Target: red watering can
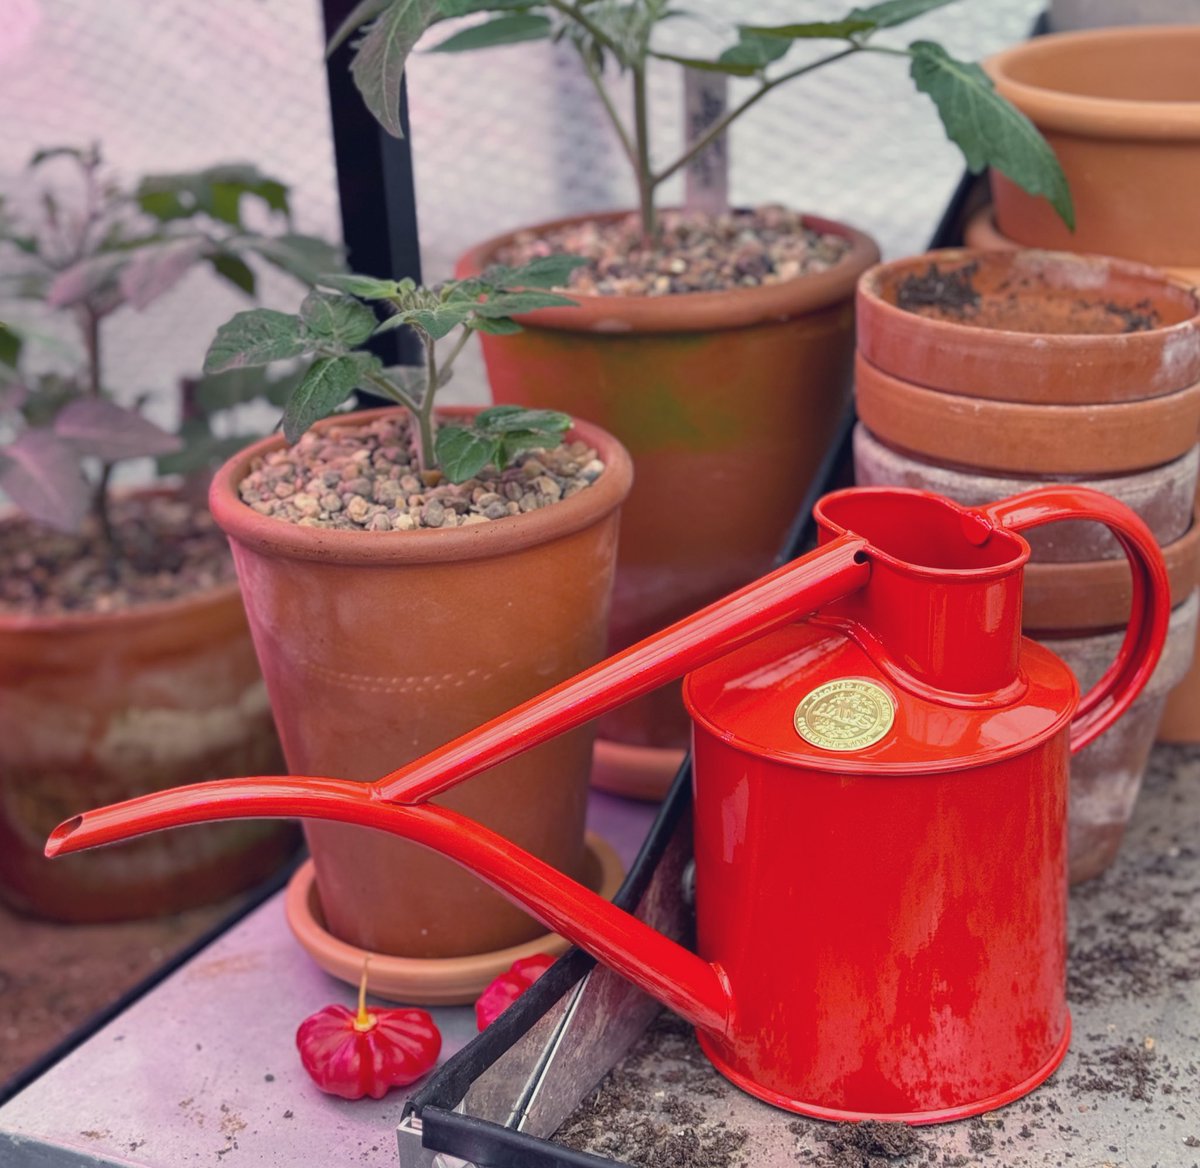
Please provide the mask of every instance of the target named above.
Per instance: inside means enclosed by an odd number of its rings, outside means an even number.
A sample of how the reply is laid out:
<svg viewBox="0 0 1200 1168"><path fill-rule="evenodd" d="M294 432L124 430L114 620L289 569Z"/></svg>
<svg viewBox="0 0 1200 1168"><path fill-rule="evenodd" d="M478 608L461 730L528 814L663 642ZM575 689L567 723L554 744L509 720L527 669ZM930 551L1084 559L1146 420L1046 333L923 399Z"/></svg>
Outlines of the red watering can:
<svg viewBox="0 0 1200 1168"><path fill-rule="evenodd" d="M966 1117L1010 1102L1046 1079L1065 1054L1071 1029L1065 996L1067 758L1117 719L1153 671L1165 637L1170 597L1162 559L1151 533L1129 508L1094 490L1053 486L973 510L916 490L850 489L827 495L816 507L820 546L810 554L372 784L316 777L266 777L218 781L147 796L76 817L55 829L46 850L51 857L161 828L232 817L299 816L343 821L391 831L456 860L694 1024L704 1050L722 1074L750 1093L781 1107L826 1119L878 1118L923 1123ZM693 718L697 956L489 831L428 801L458 782L688 671L684 695ZM1132 615L1121 653L1082 702L1070 669L1051 652L1021 637L1022 570L1030 550L1018 531L1059 519L1097 519L1112 528L1133 568Z"/></svg>

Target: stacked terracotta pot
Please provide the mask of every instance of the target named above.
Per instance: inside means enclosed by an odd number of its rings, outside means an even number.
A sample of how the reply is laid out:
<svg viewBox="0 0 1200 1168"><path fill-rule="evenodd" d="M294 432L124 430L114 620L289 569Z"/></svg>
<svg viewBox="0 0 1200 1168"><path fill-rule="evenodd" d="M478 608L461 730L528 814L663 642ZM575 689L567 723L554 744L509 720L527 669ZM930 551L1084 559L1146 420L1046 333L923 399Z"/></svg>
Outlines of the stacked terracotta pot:
<svg viewBox="0 0 1200 1168"><path fill-rule="evenodd" d="M1200 176L1200 24L1094 29L1040 37L996 55L985 64L999 91L1034 122L1055 151L1067 176L1076 210L1076 230L1069 231L1053 217L1044 201L1032 199L999 174L990 176L996 206L978 212L966 228L967 244L981 248L1054 247L1105 254L1157 265L1191 285L1200 285L1200 218L1195 211L1195 193ZM1195 664L1169 698L1159 732L1160 741L1200 742L1200 653ZM1143 6L1138 6L1138 19L1152 19Z"/></svg>
<svg viewBox="0 0 1200 1168"><path fill-rule="evenodd" d="M1037 483L1071 481L1097 487L1133 507L1155 532L1167 561L1175 606L1167 650L1147 690L1118 726L1074 758L1071 791L1071 875L1075 882L1096 875L1112 862L1135 798L1167 693L1190 666L1197 619L1197 557L1200 529L1192 526L1200 419L1200 301L1190 289L1150 268L1121 261L1037 251L989 252L943 251L878 266L864 274L858 292L856 477L859 484L919 486L972 505L1008 496ZM1122 551L1107 531L1087 524L1058 524L1030 534L1034 555L1026 577L1024 628L1068 660L1085 690L1095 683L1115 654L1130 607L1130 582Z"/></svg>

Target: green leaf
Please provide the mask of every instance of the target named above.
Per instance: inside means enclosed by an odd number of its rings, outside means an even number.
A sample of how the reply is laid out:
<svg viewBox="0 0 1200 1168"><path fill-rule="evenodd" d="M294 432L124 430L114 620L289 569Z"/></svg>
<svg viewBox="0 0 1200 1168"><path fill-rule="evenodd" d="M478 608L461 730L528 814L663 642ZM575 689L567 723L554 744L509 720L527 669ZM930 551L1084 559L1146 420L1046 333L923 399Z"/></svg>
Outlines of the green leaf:
<svg viewBox="0 0 1200 1168"><path fill-rule="evenodd" d="M315 290L307 295L300 308L300 317L311 334L326 342L349 349L366 341L374 332L378 322L372 309L350 296Z"/></svg>
<svg viewBox="0 0 1200 1168"><path fill-rule="evenodd" d="M209 256L208 261L217 274L248 295L254 296L256 291L256 277L254 271L241 258L230 252L221 251Z"/></svg>
<svg viewBox="0 0 1200 1168"><path fill-rule="evenodd" d="M287 187L281 182L262 173L253 164L224 164L193 172L146 176L136 188L135 197L143 211L164 221L186 218L201 213L236 227L241 228L241 199L247 195L260 199L270 210L289 214Z"/></svg>
<svg viewBox="0 0 1200 1168"><path fill-rule="evenodd" d="M336 271L343 263L343 250L317 237L296 233L286 233L273 237L253 237L241 241L243 246L278 268L309 285L315 285L325 273Z"/></svg>
<svg viewBox="0 0 1200 1168"><path fill-rule="evenodd" d="M858 33L868 31L878 26L874 20L851 15L837 21L816 21L774 26L739 26L739 33L743 39L748 37L783 38L788 40L807 39L849 39Z"/></svg>
<svg viewBox="0 0 1200 1168"><path fill-rule="evenodd" d="M558 253L537 258L524 265L517 267L495 265L487 269L482 278L483 283L506 288L543 288L564 287L568 284L571 273L578 268L589 263L584 257L563 253Z"/></svg>
<svg viewBox="0 0 1200 1168"><path fill-rule="evenodd" d="M376 335L407 325L413 325L423 330L435 341L444 337L469 318L478 306L474 301L459 301L438 304L432 307L408 309L391 316L376 328Z"/></svg>
<svg viewBox="0 0 1200 1168"><path fill-rule="evenodd" d="M403 291L397 281L380 279L356 274L335 274L322 274L316 282L322 286L370 300L377 299L389 299L398 295Z"/></svg>
<svg viewBox="0 0 1200 1168"><path fill-rule="evenodd" d="M388 6L391 0L360 0L340 24L330 39L326 47L326 55L327 59L360 27L379 16Z"/></svg>
<svg viewBox="0 0 1200 1168"><path fill-rule="evenodd" d="M10 368L16 368L19 362L23 342L23 338L17 333L4 324L0 322L0 363Z"/></svg>
<svg viewBox="0 0 1200 1168"><path fill-rule="evenodd" d="M654 51L650 54L656 59L671 62L690 69L740 77L750 77L758 73L760 68L758 65L734 61L710 60L688 57L658 51Z"/></svg>
<svg viewBox="0 0 1200 1168"><path fill-rule="evenodd" d="M474 418L474 426L485 432L499 435L523 431L537 431L560 434L570 428L573 419L563 412L540 409L532 409L515 405L500 405L481 410Z"/></svg>
<svg viewBox="0 0 1200 1168"><path fill-rule="evenodd" d="M389 7L380 12L359 45L351 66L352 77L371 113L387 132L396 137L403 137L399 109L401 88L407 57L424 32L439 16L438 0L393 0Z"/></svg>
<svg viewBox="0 0 1200 1168"><path fill-rule="evenodd" d="M472 330L490 335L513 335L524 331L521 325L507 317L491 318L485 318L477 316L470 323Z"/></svg>
<svg viewBox="0 0 1200 1168"><path fill-rule="evenodd" d="M785 38L755 36L743 33L738 43L723 51L718 58L719 63L727 65L750 66L756 72L786 55L791 46L791 42Z"/></svg>
<svg viewBox="0 0 1200 1168"><path fill-rule="evenodd" d="M289 443L296 443L312 424L331 413L346 400L357 384L360 376L359 364L350 356L320 358L313 363L288 401L283 417L284 434Z"/></svg>
<svg viewBox="0 0 1200 1168"><path fill-rule="evenodd" d="M918 89L932 98L950 139L960 147L970 173L979 173L991 165L1029 193L1046 197L1066 224L1074 230L1074 211L1067 181L1054 153L1033 124L995 90L990 79L978 65L955 60L939 44L919 40L908 47L912 56L911 76Z"/></svg>
<svg viewBox="0 0 1200 1168"><path fill-rule="evenodd" d="M486 319L502 317L509 317L545 308L578 306L578 302L566 296L549 292L535 291L503 292L492 293L486 300L473 303L473 307L478 316Z"/></svg>
<svg viewBox="0 0 1200 1168"><path fill-rule="evenodd" d="M270 378L261 366L237 368L218 374L208 375L195 380L192 390L192 402L202 417L210 417L237 406L256 401L267 401L282 407L290 393L300 383L302 372L286 373L283 377Z"/></svg>
<svg viewBox="0 0 1200 1168"><path fill-rule="evenodd" d="M158 298L175 287L188 272L209 255L211 244L205 236L188 236L153 243L130 252L130 262L119 272L118 283L125 300L139 310L146 308Z"/></svg>
<svg viewBox="0 0 1200 1168"><path fill-rule="evenodd" d="M849 19L857 19L868 20L878 29L894 27L907 22L926 13L948 5L957 0L882 0L882 2L855 9L849 14Z"/></svg>
<svg viewBox="0 0 1200 1168"><path fill-rule="evenodd" d="M207 375L246 366L264 365L274 361L302 356L313 351L316 345L298 316L261 308L239 313L220 327L206 355L203 368Z"/></svg>
<svg viewBox="0 0 1200 1168"><path fill-rule="evenodd" d="M452 483L460 483L475 476L486 466L494 461L498 454L499 440L480 433L472 429L448 425L440 428L435 437L435 455L439 466Z"/></svg>
<svg viewBox="0 0 1200 1168"><path fill-rule="evenodd" d="M431 52L452 53L546 39L550 34L552 26L548 17L538 14L521 13L497 17L463 30L432 47Z"/></svg>
<svg viewBox="0 0 1200 1168"><path fill-rule="evenodd" d="M539 0L438 0L439 15L443 20L486 12L521 10L542 6Z"/></svg>

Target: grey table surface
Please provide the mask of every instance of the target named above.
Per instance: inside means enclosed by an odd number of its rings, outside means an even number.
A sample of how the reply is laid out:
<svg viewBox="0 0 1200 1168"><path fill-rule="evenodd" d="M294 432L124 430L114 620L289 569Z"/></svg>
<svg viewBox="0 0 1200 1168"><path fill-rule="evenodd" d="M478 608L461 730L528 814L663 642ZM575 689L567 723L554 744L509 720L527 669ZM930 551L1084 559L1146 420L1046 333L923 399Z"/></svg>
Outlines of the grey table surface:
<svg viewBox="0 0 1200 1168"><path fill-rule="evenodd" d="M300 1068L291 1041L301 1018L330 1001L351 1002L353 992L312 966L291 936L276 897L144 997L0 1110L0 1165L4 1168L80 1168L93 1165L294 1168L298 1166L395 1168L403 1094L351 1103L318 1093ZM1121 856L1106 876L1074 890L1071 902L1073 1043L1064 1064L1050 1081L1030 1096L992 1115L917 1132L915 1150L901 1159L861 1157L862 1166L1071 1166L1075 1168L1192 1168L1200 1165L1200 749L1159 747ZM858 1165L830 1139L835 1127L771 1112L771 1121L744 1150L744 1165ZM594 795L591 822L629 861L650 820L650 809ZM469 1009L436 1010L449 1056L474 1032ZM745 1109L764 1107L730 1088L728 1124L743 1122Z"/></svg>

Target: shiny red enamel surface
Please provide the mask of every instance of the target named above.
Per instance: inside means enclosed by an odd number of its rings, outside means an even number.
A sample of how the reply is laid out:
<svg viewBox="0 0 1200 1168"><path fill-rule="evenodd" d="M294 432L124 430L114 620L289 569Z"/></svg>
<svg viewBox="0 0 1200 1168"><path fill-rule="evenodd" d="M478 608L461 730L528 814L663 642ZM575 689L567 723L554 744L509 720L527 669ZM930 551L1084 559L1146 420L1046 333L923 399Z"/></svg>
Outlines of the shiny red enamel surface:
<svg viewBox="0 0 1200 1168"><path fill-rule="evenodd" d="M1045 1079L1065 1052L1070 1031L1065 998L1066 789L1068 754L1100 733L1130 704L1156 665L1166 631L1170 595L1161 556L1149 531L1130 510L1094 490L1041 488L977 511L913 490L854 489L827 496L816 508L823 546L809 555L370 785L302 776L229 780L158 794L77 817L54 831L46 850L52 856L166 827L221 818L285 815L329 819L381 828L448 855L694 1023L716 1067L746 1090L783 1107L823 1117L938 1122L1002 1105ZM485 828L425 801L474 774L690 670L685 692L694 713L698 954L691 953ZM1111 526L1130 559L1134 585L1131 623L1117 661L1080 703L1067 667L1020 636L1021 575L1029 550L1016 531L1062 518L1094 518ZM882 739L853 751L809 746L792 727L796 704L821 683L849 677L884 688L896 716Z"/></svg>

